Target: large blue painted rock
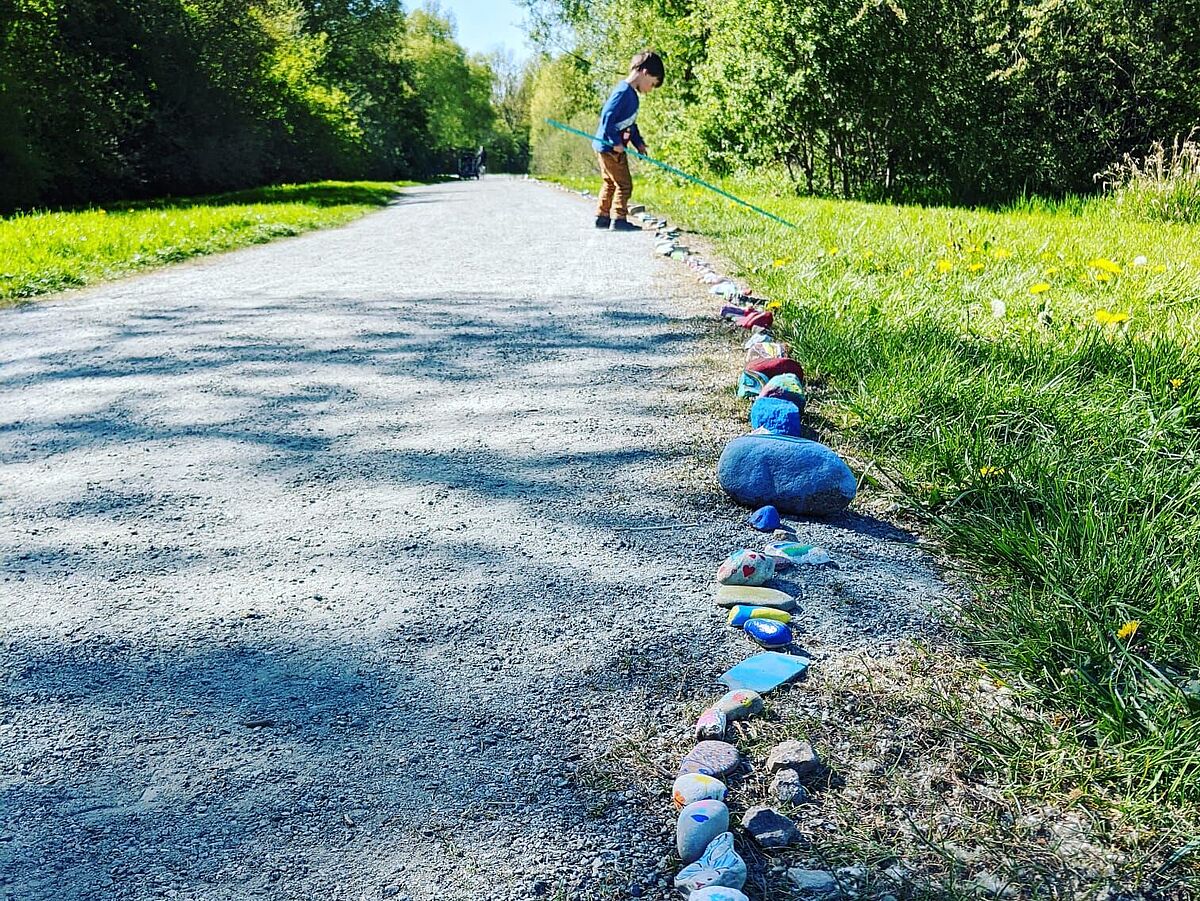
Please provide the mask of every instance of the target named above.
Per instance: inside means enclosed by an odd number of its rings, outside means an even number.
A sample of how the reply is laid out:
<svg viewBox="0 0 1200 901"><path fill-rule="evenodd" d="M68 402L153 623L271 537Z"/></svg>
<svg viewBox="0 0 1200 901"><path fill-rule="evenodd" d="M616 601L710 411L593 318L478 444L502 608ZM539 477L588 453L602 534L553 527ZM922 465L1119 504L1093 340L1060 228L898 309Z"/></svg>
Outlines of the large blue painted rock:
<svg viewBox="0 0 1200 901"><path fill-rule="evenodd" d="M753 429L764 428L774 434L796 437L800 436L800 410L793 402L781 398L759 397L752 405L750 411L750 424Z"/></svg>
<svg viewBox="0 0 1200 901"><path fill-rule="evenodd" d="M838 512L847 506L856 495L856 480L850 469L835 452L819 443L792 437L764 434L753 434L736 438L727 445L718 462L718 478L723 489L738 503L753 507L771 504L783 512L801 515L824 515Z"/></svg>

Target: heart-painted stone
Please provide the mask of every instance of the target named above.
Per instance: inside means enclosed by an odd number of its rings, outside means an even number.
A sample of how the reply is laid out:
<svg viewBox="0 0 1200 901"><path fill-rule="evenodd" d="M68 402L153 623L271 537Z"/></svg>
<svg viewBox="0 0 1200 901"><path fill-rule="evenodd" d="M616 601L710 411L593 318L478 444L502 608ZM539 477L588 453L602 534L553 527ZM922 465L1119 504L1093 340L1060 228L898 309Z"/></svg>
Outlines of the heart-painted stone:
<svg viewBox="0 0 1200 901"><path fill-rule="evenodd" d="M737 585L760 586L775 575L774 561L759 552L747 549L743 549L733 553L722 562L717 571L716 580L723 585Z"/></svg>

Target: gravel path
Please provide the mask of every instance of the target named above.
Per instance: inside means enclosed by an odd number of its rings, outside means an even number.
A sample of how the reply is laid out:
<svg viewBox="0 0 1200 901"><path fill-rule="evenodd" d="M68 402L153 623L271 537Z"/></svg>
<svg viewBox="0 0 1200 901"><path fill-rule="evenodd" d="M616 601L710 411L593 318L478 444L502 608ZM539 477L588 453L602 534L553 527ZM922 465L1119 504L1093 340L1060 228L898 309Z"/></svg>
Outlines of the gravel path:
<svg viewBox="0 0 1200 901"><path fill-rule="evenodd" d="M526 180L495 179L412 189L394 206L339 229L233 253L0 314L0 632L0 871L5 898L348 899L391 897L416 901L626 897L633 881L658 898L672 838L666 775L656 797L598 765L612 746L653 729L679 732L721 668L747 653L713 612L707 584L721 555L754 538L715 489L713 449L731 428L696 412L695 395L732 381L736 349L711 320L707 298L652 252L650 236L597 233L580 198ZM851 515L810 533L853 565L795 588L806 596L810 649L883 646L923 627L927 605L943 591L926 556L883 524ZM682 520L700 528L647 529Z"/></svg>

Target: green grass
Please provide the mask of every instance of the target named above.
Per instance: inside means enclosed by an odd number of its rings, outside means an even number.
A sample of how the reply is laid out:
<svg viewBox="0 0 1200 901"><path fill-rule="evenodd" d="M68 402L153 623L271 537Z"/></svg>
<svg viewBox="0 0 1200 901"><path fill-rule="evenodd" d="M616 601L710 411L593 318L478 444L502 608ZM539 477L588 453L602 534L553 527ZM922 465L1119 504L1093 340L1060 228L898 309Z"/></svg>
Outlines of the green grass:
<svg viewBox="0 0 1200 901"><path fill-rule="evenodd" d="M321 182L301 185L282 185L213 196L121 204L75 211L26 213L0 219L0 304L91 284L199 256L345 223L388 202L403 185L396 183L356 182Z"/></svg>
<svg viewBox="0 0 1200 901"><path fill-rule="evenodd" d="M1200 314L1200 227L1133 221L1107 202L1026 203L1002 212L875 205L773 195L763 184L729 182L726 188L800 225L792 232L692 187L642 178L636 198L690 229L705 233L759 293L780 302L779 327L817 386L815 426L864 468L886 475L933 524L982 585L966 615L969 638L1005 675L1071 713L1071 729L1081 742L1099 748L1103 769L1088 775L1130 804L1200 803L1200 508L1200 359L1195 351Z"/></svg>

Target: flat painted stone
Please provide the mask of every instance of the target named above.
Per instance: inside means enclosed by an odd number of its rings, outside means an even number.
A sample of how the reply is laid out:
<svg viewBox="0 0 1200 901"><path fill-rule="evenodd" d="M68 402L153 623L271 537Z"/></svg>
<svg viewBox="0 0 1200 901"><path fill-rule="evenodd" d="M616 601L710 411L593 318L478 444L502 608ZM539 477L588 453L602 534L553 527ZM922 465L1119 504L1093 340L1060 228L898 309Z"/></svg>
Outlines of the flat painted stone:
<svg viewBox="0 0 1200 901"><path fill-rule="evenodd" d="M791 615L786 611L773 608L750 605L737 605L731 608L727 620L727 625L740 629L748 621L753 618L769 619L782 623L790 623Z"/></svg>
<svg viewBox="0 0 1200 901"><path fill-rule="evenodd" d="M672 789L672 797L675 804L679 809L697 801L706 800L725 801L727 790L725 784L715 777L698 773L689 773L678 776L674 781Z"/></svg>
<svg viewBox="0 0 1200 901"><path fill-rule="evenodd" d="M732 689L750 689L760 694L765 694L802 676L809 666L809 662L806 658L772 651L766 651L740 662L720 676L718 681Z"/></svg>
<svg viewBox="0 0 1200 901"><path fill-rule="evenodd" d="M697 861L683 868L675 879L675 887L684 893L685 897L695 897L694 893L701 889L716 886L741 889L747 878L747 866L734 849L734 838L731 832L724 832L710 842Z"/></svg>
<svg viewBox="0 0 1200 901"><path fill-rule="evenodd" d="M694 737L701 740L706 739L723 739L727 728L727 718L725 713L715 708L710 708L702 712L698 718L693 731Z"/></svg>
<svg viewBox="0 0 1200 901"><path fill-rule="evenodd" d="M702 800L691 803L682 809L677 822L676 841L678 854L685 864L693 863L699 859L712 841L722 833L728 832L730 819L729 810L723 802L714 800Z"/></svg>
<svg viewBox="0 0 1200 901"><path fill-rule="evenodd" d="M746 719L751 716L762 712L764 705L762 697L753 691L743 689L726 692L713 707L725 713L728 721L736 721Z"/></svg>
<svg viewBox="0 0 1200 901"><path fill-rule="evenodd" d="M758 509L748 517L748 523L757 530L767 532L772 532L782 524L778 510L773 505L767 505Z"/></svg>
<svg viewBox="0 0 1200 901"><path fill-rule="evenodd" d="M855 498L857 483L854 474L834 451L816 442L778 435L754 434L736 438L726 446L718 463L718 478L723 489L737 502L754 508L771 503L782 512L800 515L823 515L835 513L845 508Z"/></svg>
<svg viewBox="0 0 1200 901"><path fill-rule="evenodd" d="M770 542L763 550L764 554L776 561L777 570L798 563L815 547L795 541Z"/></svg>
<svg viewBox="0 0 1200 901"><path fill-rule="evenodd" d="M758 618L752 618L744 624L743 629L747 635L761 645L768 648L785 648L793 642L793 635L788 625L768 619Z"/></svg>
<svg viewBox="0 0 1200 901"><path fill-rule="evenodd" d="M722 778L735 771L740 766L741 758L736 747L724 741L707 740L700 742L691 749L681 762L677 775L695 773Z"/></svg>
<svg viewBox="0 0 1200 901"><path fill-rule="evenodd" d="M725 887L706 887L693 892L688 897L689 901L749 901L748 897L741 890Z"/></svg>
<svg viewBox="0 0 1200 901"><path fill-rule="evenodd" d="M731 554L719 565L716 575L717 582L727 585L761 586L775 575L775 562L760 552L747 549L741 549Z"/></svg>
<svg viewBox="0 0 1200 901"><path fill-rule="evenodd" d="M724 279L714 284L710 289L710 293L715 295L731 297L740 295L740 291L735 283L727 279Z"/></svg>
<svg viewBox="0 0 1200 901"><path fill-rule="evenodd" d="M729 608L740 604L769 607L786 611L795 609L797 605L795 599L785 592L773 588L749 586L717 585L715 599L718 606Z"/></svg>
<svg viewBox="0 0 1200 901"><path fill-rule="evenodd" d="M759 396L752 404L749 414L751 429L764 429L773 434L796 437L800 436L801 418L800 408L792 401L781 398ZM776 519L776 524L763 531L772 531L779 526Z"/></svg>

